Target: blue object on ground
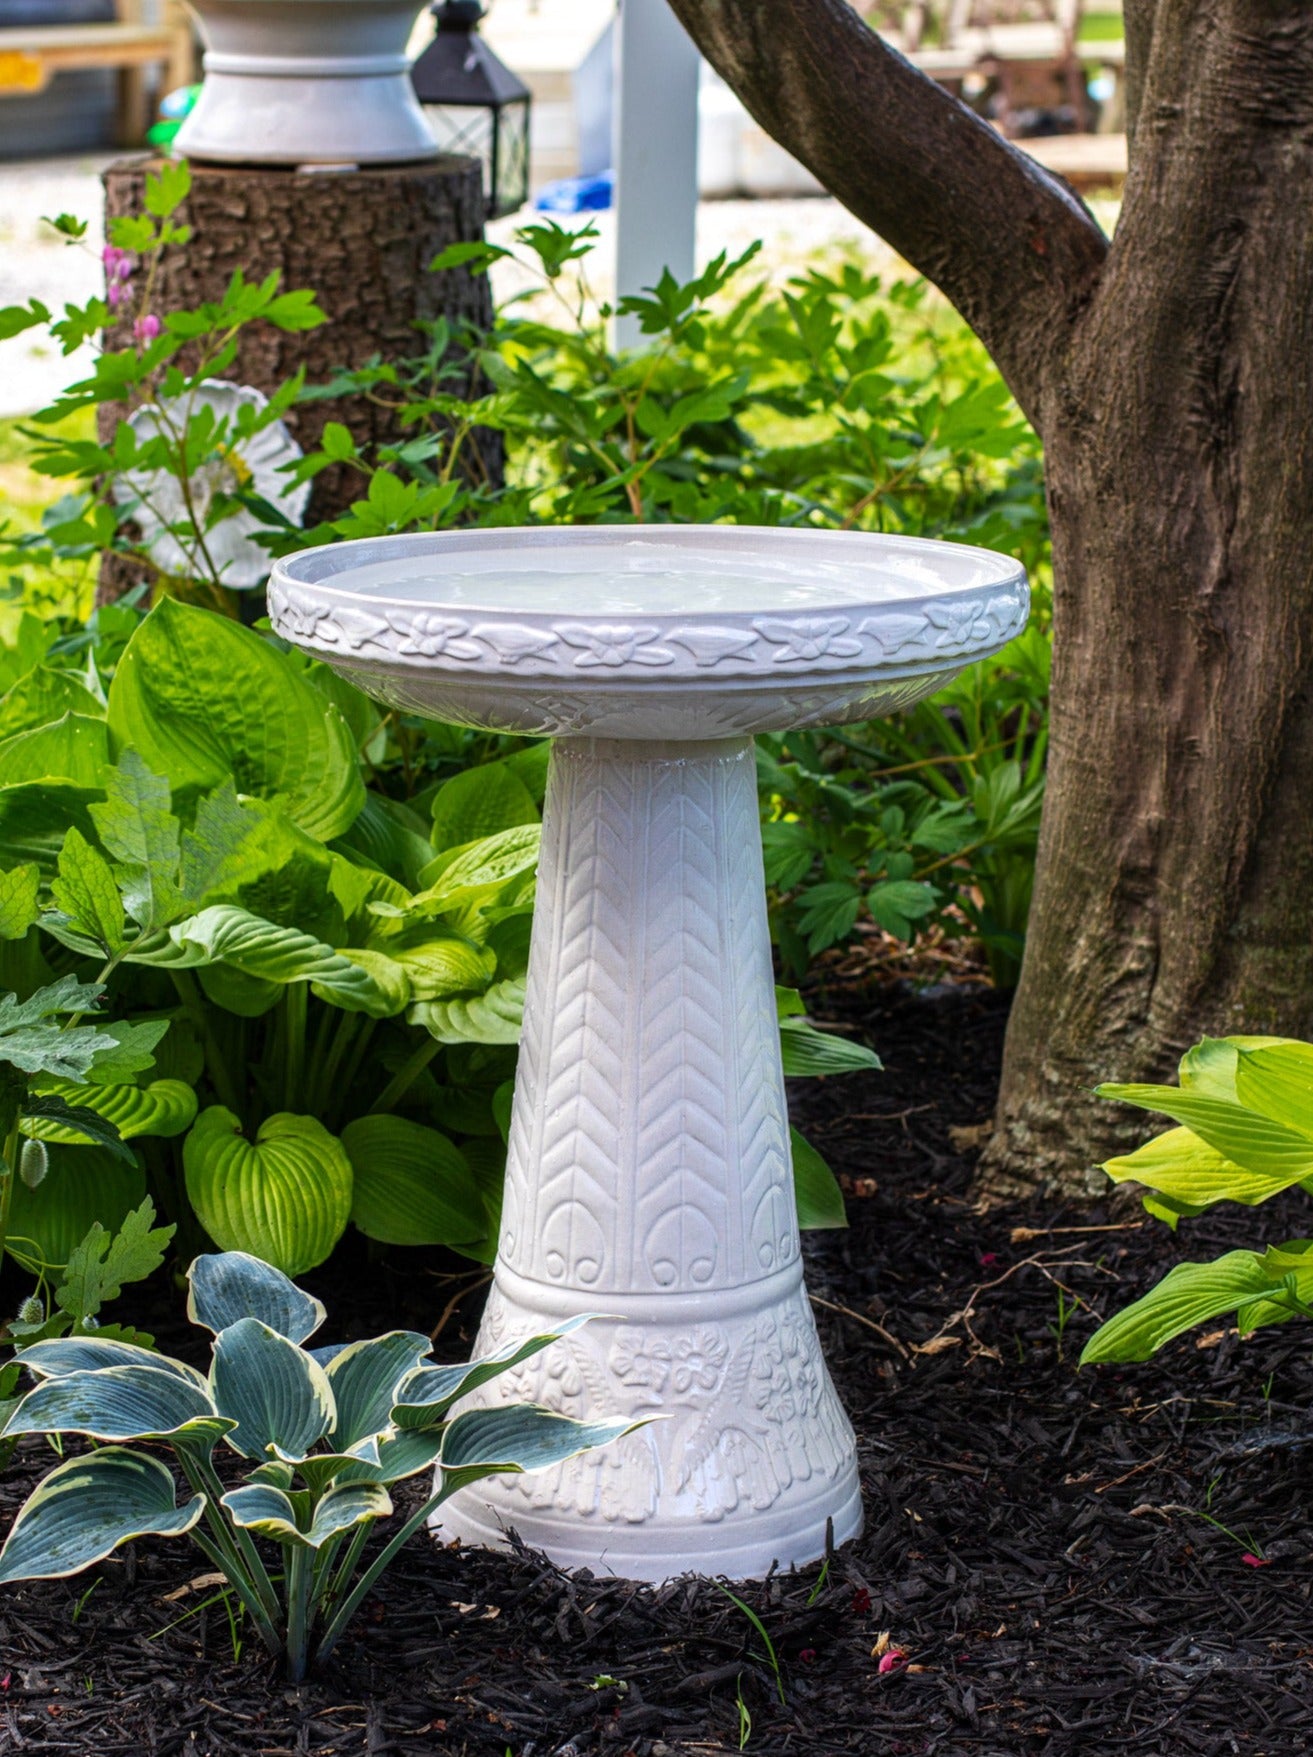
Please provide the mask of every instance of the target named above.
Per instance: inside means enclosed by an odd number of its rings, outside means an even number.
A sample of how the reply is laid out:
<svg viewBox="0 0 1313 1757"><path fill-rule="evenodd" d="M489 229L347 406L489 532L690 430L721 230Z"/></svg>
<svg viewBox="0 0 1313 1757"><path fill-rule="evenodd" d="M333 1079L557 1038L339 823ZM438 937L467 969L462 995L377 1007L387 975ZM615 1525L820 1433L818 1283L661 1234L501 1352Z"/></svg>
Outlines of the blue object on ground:
<svg viewBox="0 0 1313 1757"><path fill-rule="evenodd" d="M548 183L535 196L533 206L539 211L551 213L575 213L608 209L613 205L614 189L614 172L609 170L596 175L563 179Z"/></svg>

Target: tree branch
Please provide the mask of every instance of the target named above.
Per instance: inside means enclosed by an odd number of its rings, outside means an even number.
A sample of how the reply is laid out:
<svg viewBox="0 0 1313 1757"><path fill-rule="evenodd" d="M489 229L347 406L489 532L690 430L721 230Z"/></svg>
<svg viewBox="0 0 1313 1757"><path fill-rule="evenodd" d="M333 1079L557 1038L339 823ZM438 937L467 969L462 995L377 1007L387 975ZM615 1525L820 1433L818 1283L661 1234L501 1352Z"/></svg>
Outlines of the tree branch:
<svg viewBox="0 0 1313 1757"><path fill-rule="evenodd" d="M674 10L708 59L765 129L818 177L843 204L945 293L979 335L1030 418L1040 427L1049 369L1097 283L1108 243L1091 215L1069 187L1043 170L881 40L843 0L670 0Z"/></svg>
<svg viewBox="0 0 1313 1757"><path fill-rule="evenodd" d="M1125 125L1129 146L1133 151L1145 76L1149 63L1157 10L1157 0L1124 0L1124 32L1126 43L1126 62L1124 75L1126 116Z"/></svg>

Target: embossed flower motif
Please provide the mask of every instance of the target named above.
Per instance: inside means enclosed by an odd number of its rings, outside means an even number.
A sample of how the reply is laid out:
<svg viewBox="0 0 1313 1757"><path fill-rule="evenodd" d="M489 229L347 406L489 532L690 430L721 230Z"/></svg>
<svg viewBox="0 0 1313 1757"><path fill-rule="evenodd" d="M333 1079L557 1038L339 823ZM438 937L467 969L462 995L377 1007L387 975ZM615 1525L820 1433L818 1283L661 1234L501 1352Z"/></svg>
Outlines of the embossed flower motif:
<svg viewBox="0 0 1313 1757"><path fill-rule="evenodd" d="M480 657L480 648L471 641L460 638L469 632L469 625L465 622L429 612L422 611L411 614L391 613L387 619L389 627L400 637L398 651L403 654L430 657L445 656L461 660L472 660Z"/></svg>
<svg viewBox="0 0 1313 1757"><path fill-rule="evenodd" d="M848 636L849 623L847 619L835 617L788 620L766 619L758 620L754 625L761 635L780 649L774 655L774 663L788 663L813 661L823 656L836 658L859 656L862 650L861 642Z"/></svg>
<svg viewBox="0 0 1313 1757"><path fill-rule="evenodd" d="M313 601L271 588L269 594L269 606L278 631L293 638L313 640L318 638L333 644L334 632L330 621L326 627L319 627L330 614L328 608Z"/></svg>
<svg viewBox="0 0 1313 1757"><path fill-rule="evenodd" d="M664 1341L651 1342L636 1330L625 1330L618 1335L610 1350L610 1366L613 1373L625 1384L642 1388L657 1394L664 1393L670 1374L670 1349Z"/></svg>
<svg viewBox="0 0 1313 1757"><path fill-rule="evenodd" d="M933 644L938 649L963 647L989 640L994 634L994 626L980 600L961 603L940 603L927 605L926 617L934 628L940 631Z"/></svg>
<svg viewBox="0 0 1313 1757"><path fill-rule="evenodd" d="M676 1395L683 1395L694 1388L709 1391L715 1388L722 1374L728 1352L726 1341L715 1331L703 1326L688 1336L678 1338L674 1346L671 1385Z"/></svg>
<svg viewBox="0 0 1313 1757"><path fill-rule="evenodd" d="M673 662L675 656L668 648L657 645L661 630L650 626L612 625L569 625L559 625L557 631L566 644L582 650L574 665L578 668L608 667L615 668L631 663L646 665L665 665Z"/></svg>

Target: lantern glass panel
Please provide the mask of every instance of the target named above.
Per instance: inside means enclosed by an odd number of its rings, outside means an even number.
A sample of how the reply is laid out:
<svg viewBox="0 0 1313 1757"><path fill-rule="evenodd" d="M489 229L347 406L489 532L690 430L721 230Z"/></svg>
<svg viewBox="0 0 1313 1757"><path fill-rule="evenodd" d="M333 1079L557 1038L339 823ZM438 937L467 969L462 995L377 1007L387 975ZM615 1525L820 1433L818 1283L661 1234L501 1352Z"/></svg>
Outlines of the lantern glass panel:
<svg viewBox="0 0 1313 1757"><path fill-rule="evenodd" d="M500 112L496 132L496 173L492 189L488 191L490 199L490 217L499 217L515 212L527 202L529 191L529 103L510 103Z"/></svg>
<svg viewBox="0 0 1313 1757"><path fill-rule="evenodd" d="M438 146L445 152L477 158L481 164L485 199L492 196L494 113L490 108L425 104L424 112Z"/></svg>

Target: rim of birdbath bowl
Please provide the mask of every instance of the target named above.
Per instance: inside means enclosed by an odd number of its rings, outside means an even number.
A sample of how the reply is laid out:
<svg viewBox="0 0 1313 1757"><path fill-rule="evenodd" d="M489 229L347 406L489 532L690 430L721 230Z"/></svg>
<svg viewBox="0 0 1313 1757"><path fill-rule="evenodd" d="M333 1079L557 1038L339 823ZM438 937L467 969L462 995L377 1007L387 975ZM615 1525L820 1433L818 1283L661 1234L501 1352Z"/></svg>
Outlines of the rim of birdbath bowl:
<svg viewBox="0 0 1313 1757"><path fill-rule="evenodd" d="M880 534L769 527L559 526L423 533L357 540L303 552L277 562L267 591L271 621L280 636L322 655L376 697L406 711L492 730L593 738L701 740L870 718L900 710L941 687L965 665L998 651L1025 626L1029 600L1025 571L1013 558L965 544Z"/></svg>
<svg viewBox="0 0 1313 1757"><path fill-rule="evenodd" d="M359 165L412 162L439 157L440 150L416 97L410 77L407 45L425 0L187 0L199 20L204 46L204 79L197 101L174 142L179 155L200 161L260 165Z"/></svg>

